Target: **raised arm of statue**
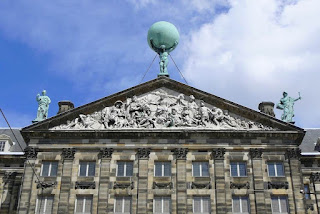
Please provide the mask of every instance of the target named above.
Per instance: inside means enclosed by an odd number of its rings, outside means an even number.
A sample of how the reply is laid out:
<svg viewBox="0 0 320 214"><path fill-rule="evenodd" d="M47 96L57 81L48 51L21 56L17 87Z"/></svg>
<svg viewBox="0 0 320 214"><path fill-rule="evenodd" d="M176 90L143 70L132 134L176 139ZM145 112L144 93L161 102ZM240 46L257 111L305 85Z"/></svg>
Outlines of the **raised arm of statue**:
<svg viewBox="0 0 320 214"><path fill-rule="evenodd" d="M300 91L299 93L299 97L293 100L296 101L303 99L302 98L300 94Z"/></svg>
<svg viewBox="0 0 320 214"><path fill-rule="evenodd" d="M175 41L174 45L167 51L170 52L175 49L178 44L178 41Z"/></svg>
<svg viewBox="0 0 320 214"><path fill-rule="evenodd" d="M150 39L150 43L153 50L154 50L159 54L163 51L159 48L155 47L155 45L153 43L153 39Z"/></svg>
<svg viewBox="0 0 320 214"><path fill-rule="evenodd" d="M37 94L36 99L36 101L39 101L40 95L41 94Z"/></svg>

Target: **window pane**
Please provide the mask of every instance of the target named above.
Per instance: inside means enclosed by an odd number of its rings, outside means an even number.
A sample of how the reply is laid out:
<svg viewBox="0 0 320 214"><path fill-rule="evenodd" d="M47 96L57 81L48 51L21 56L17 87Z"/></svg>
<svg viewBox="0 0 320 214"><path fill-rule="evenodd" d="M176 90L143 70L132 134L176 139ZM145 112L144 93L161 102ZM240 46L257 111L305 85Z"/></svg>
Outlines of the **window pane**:
<svg viewBox="0 0 320 214"><path fill-rule="evenodd" d="M230 164L231 168L231 176L234 177L238 177L237 168L237 163L234 163L234 162Z"/></svg>
<svg viewBox="0 0 320 214"><path fill-rule="evenodd" d="M0 141L0 152L3 152L5 147L5 141Z"/></svg>
<svg viewBox="0 0 320 214"><path fill-rule="evenodd" d="M90 214L91 213L92 201L92 197L86 197L85 204L85 212L86 214Z"/></svg>
<svg viewBox="0 0 320 214"><path fill-rule="evenodd" d="M124 162L118 162L117 165L118 165L117 176L124 176Z"/></svg>
<svg viewBox="0 0 320 214"><path fill-rule="evenodd" d="M287 197L285 196L280 196L279 199L280 199L281 213L287 213L288 211L287 201Z"/></svg>
<svg viewBox="0 0 320 214"><path fill-rule="evenodd" d="M193 207L194 213L201 213L201 198L199 197L194 197L193 202Z"/></svg>
<svg viewBox="0 0 320 214"><path fill-rule="evenodd" d="M209 213L210 211L210 198L208 197L204 197L202 198L203 202L203 213Z"/></svg>
<svg viewBox="0 0 320 214"><path fill-rule="evenodd" d="M206 176L205 177L209 176L209 166L207 162L203 162L202 165L202 176Z"/></svg>
<svg viewBox="0 0 320 214"><path fill-rule="evenodd" d="M126 176L132 176L133 174L133 162L127 162L126 165Z"/></svg>
<svg viewBox="0 0 320 214"><path fill-rule="evenodd" d="M170 213L170 211L171 199L168 197L164 197L163 200L163 213Z"/></svg>
<svg viewBox="0 0 320 214"><path fill-rule="evenodd" d="M162 176L162 163L160 162L155 162L155 176Z"/></svg>
<svg viewBox="0 0 320 214"><path fill-rule="evenodd" d="M49 196L45 198L47 199L46 203L45 212L47 214L51 214L52 213L53 201L53 197Z"/></svg>
<svg viewBox="0 0 320 214"><path fill-rule="evenodd" d="M198 177L200 176L200 163L198 162L193 162L193 176Z"/></svg>
<svg viewBox="0 0 320 214"><path fill-rule="evenodd" d="M234 196L233 199L233 212L236 213L240 213L240 198L238 196Z"/></svg>
<svg viewBox="0 0 320 214"><path fill-rule="evenodd" d="M49 170L50 162L43 162L42 175L43 176L48 176L49 172Z"/></svg>
<svg viewBox="0 0 320 214"><path fill-rule="evenodd" d="M88 176L95 176L95 162L89 162L89 167Z"/></svg>
<svg viewBox="0 0 320 214"><path fill-rule="evenodd" d="M277 171L277 176L284 176L283 165L282 163L276 163Z"/></svg>
<svg viewBox="0 0 320 214"><path fill-rule="evenodd" d="M121 197L117 197L115 201L115 212L118 213L122 213L122 202L123 198Z"/></svg>
<svg viewBox="0 0 320 214"><path fill-rule="evenodd" d="M51 162L51 171L50 176L54 176L53 177L57 176L58 162Z"/></svg>
<svg viewBox="0 0 320 214"><path fill-rule="evenodd" d="M249 212L249 208L248 197L244 197L246 196L242 197L241 196L242 211L244 213L248 213Z"/></svg>
<svg viewBox="0 0 320 214"><path fill-rule="evenodd" d="M269 176L275 176L275 172L274 163L268 163L268 170Z"/></svg>
<svg viewBox="0 0 320 214"><path fill-rule="evenodd" d="M162 213L162 206L161 197L155 197L154 200L154 212L157 213Z"/></svg>
<svg viewBox="0 0 320 214"><path fill-rule="evenodd" d="M247 175L246 164L244 162L240 162L239 165L240 172L240 176L246 176Z"/></svg>
<svg viewBox="0 0 320 214"><path fill-rule="evenodd" d="M129 197L124 197L124 213L130 213L131 211L131 198Z"/></svg>
<svg viewBox="0 0 320 214"><path fill-rule="evenodd" d="M85 198L81 197L77 197L76 206L76 213L82 213L83 211L83 206L84 200L83 199Z"/></svg>
<svg viewBox="0 0 320 214"><path fill-rule="evenodd" d="M164 176L171 176L171 162L164 162Z"/></svg>
<svg viewBox="0 0 320 214"><path fill-rule="evenodd" d="M278 199L278 197L274 197L270 198L272 199L271 203L272 202L271 206L272 204L272 212L275 213L279 213L280 211Z"/></svg>

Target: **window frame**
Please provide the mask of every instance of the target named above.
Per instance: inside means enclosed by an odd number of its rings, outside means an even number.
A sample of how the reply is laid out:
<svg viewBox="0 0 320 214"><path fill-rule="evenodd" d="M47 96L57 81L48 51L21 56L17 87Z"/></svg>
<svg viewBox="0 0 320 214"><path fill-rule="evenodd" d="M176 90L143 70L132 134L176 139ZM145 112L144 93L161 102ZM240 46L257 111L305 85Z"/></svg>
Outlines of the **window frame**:
<svg viewBox="0 0 320 214"><path fill-rule="evenodd" d="M133 169L134 165L133 161L117 161L116 172L116 177L132 177L133 175ZM127 163L133 164L132 165L132 175L126 175L128 174L127 171ZM119 175L119 164L120 162L125 164L124 165L123 175Z"/></svg>
<svg viewBox="0 0 320 214"><path fill-rule="evenodd" d="M196 214L211 214L211 200L210 196L193 196L192 201L192 212ZM194 199L196 198L200 198L201 200L200 199L201 203L200 208L201 208L201 212L195 212L194 207L195 209L194 203ZM210 212L206 213L202 210L204 209L203 203L203 200L204 198L209 199L209 211Z"/></svg>
<svg viewBox="0 0 320 214"><path fill-rule="evenodd" d="M232 198L232 213L235 214L250 214L250 201L248 196L246 195L233 195ZM234 198L239 198L240 210L240 212L234 212ZM243 212L242 207L243 209L242 204L242 200L243 200L246 199L247 201L248 208L248 212Z"/></svg>
<svg viewBox="0 0 320 214"><path fill-rule="evenodd" d="M172 207L171 202L172 204L171 197L169 196L155 196L153 200L153 213L156 214L170 214L171 212ZM155 207L155 200L160 198L161 200L161 212L156 212ZM169 212L164 212L164 200L165 198L169 199Z"/></svg>
<svg viewBox="0 0 320 214"><path fill-rule="evenodd" d="M154 163L154 177L170 177L172 174L172 165L170 161L157 161L155 162ZM157 176L156 173L156 163L162 163L161 166L161 176ZM165 164L168 164L169 166L170 171L169 175L165 175Z"/></svg>
<svg viewBox="0 0 320 214"><path fill-rule="evenodd" d="M41 178L42 177L57 177L59 164L58 161L42 161L40 173ZM43 175L44 163L50 163L49 166L48 171L48 175ZM56 173L57 174L53 176L51 175L52 173L52 167L53 163L57 164Z"/></svg>
<svg viewBox="0 0 320 214"><path fill-rule="evenodd" d="M0 152L5 152L6 142L7 141L1 140L0 141Z"/></svg>
<svg viewBox="0 0 320 214"><path fill-rule="evenodd" d="M85 212L86 206L86 200L89 199L91 200L90 214L92 214L93 200L93 195L76 195L75 206L74 213L76 214L80 214L80 213L82 214L87 212ZM84 200L83 203L82 212L77 212L77 205L79 198L82 198Z"/></svg>
<svg viewBox="0 0 320 214"><path fill-rule="evenodd" d="M52 195L46 195L48 196L44 195L38 195L36 202L36 206L35 211L37 213L44 214L47 212L42 212L41 210L38 210L38 208L40 209L39 204L39 202L41 206L41 201L44 199L45 200L43 208L44 210L45 211L46 209L48 198L51 198L52 200L52 206L50 212L51 214L53 210L53 208L54 196Z"/></svg>
<svg viewBox="0 0 320 214"><path fill-rule="evenodd" d="M271 161L267 163L268 175L268 177L285 177L285 174L284 163L280 161ZM270 165L273 164L275 171L275 175L273 176L270 175L269 165ZM283 174L284 175L278 175L278 170L277 163L281 163Z"/></svg>
<svg viewBox="0 0 320 214"><path fill-rule="evenodd" d="M230 177L248 177L247 168L247 162L243 161L230 161L230 165L229 163L230 167ZM231 166L234 162L235 163L237 167L237 176L233 176L232 173L232 166ZM245 169L245 175L240 175L241 170L240 169L240 163L244 163Z"/></svg>
<svg viewBox="0 0 320 214"><path fill-rule="evenodd" d="M96 162L94 161L81 161L79 162L78 175L80 177L95 177L96 169ZM86 175L82 175L80 174L81 172L81 165L83 164L86 163ZM94 171L93 175L89 175L88 176L89 172L90 163L94 163Z"/></svg>
<svg viewBox="0 0 320 214"><path fill-rule="evenodd" d="M287 214L291 213L289 211L289 207L288 196L286 195L272 195L271 198L271 208L272 214ZM273 203L272 205L273 198L277 198L279 208L280 212L274 212L273 209ZM285 197L286 205L286 212L282 212L281 207L281 198L279 197Z"/></svg>
<svg viewBox="0 0 320 214"><path fill-rule="evenodd" d="M311 198L310 189L310 185L308 184L304 184L304 199L306 200L310 200Z"/></svg>
<svg viewBox="0 0 320 214"><path fill-rule="evenodd" d="M116 196L114 202L114 214L120 214L125 213L124 211L124 207L125 203L124 203L126 198L130 200L130 209L129 213L131 213L132 209L132 197L128 196ZM121 206L122 210L121 208L122 211L120 212L116 212L116 204L118 199L121 199L122 201Z"/></svg>
<svg viewBox="0 0 320 214"><path fill-rule="evenodd" d="M209 167L209 162L207 161L193 161L192 164L192 176L195 177L210 177L209 169L210 165ZM194 163L200 163L199 166L199 176L195 176L194 173L195 172L194 169ZM202 165L203 163L208 165L207 166L208 172L207 170L208 175L203 175L202 167L203 167Z"/></svg>

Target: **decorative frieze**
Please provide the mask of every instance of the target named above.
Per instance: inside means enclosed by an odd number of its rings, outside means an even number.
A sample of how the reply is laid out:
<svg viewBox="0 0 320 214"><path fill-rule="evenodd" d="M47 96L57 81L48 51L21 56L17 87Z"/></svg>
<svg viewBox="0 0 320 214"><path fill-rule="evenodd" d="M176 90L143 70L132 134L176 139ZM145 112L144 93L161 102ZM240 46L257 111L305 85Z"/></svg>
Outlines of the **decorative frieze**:
<svg viewBox="0 0 320 214"><path fill-rule="evenodd" d="M257 159L262 158L262 149L255 148L251 148L249 152L250 157L253 159Z"/></svg>
<svg viewBox="0 0 320 214"><path fill-rule="evenodd" d="M128 189L133 189L134 187L134 182L126 183L122 183L114 182L113 189L126 189L130 188Z"/></svg>
<svg viewBox="0 0 320 214"><path fill-rule="evenodd" d="M289 187L289 186L288 182L268 182L267 184L267 188L270 189L288 189Z"/></svg>
<svg viewBox="0 0 320 214"><path fill-rule="evenodd" d="M171 189L173 188L173 184L172 182L162 183L153 182L153 189Z"/></svg>
<svg viewBox="0 0 320 214"><path fill-rule="evenodd" d="M225 148L217 148L219 149L214 149L212 152L212 158L215 159L224 159L225 152Z"/></svg>
<svg viewBox="0 0 320 214"><path fill-rule="evenodd" d="M149 157L151 149L147 148L139 148L137 152L138 158L141 159L149 159Z"/></svg>
<svg viewBox="0 0 320 214"><path fill-rule="evenodd" d="M212 187L210 182L206 183L198 183L192 182L191 185L191 189L211 189Z"/></svg>
<svg viewBox="0 0 320 214"><path fill-rule="evenodd" d="M25 147L24 154L27 159L36 159L37 157L37 156L39 149L35 147L27 147L26 149Z"/></svg>
<svg viewBox="0 0 320 214"><path fill-rule="evenodd" d="M62 152L62 157L65 159L74 159L74 157L76 150L75 148L64 148Z"/></svg>
<svg viewBox="0 0 320 214"><path fill-rule="evenodd" d="M37 189L44 189L52 187L56 187L57 182L53 182L49 183L48 182L38 181L36 179L35 183L37 183Z"/></svg>
<svg viewBox="0 0 320 214"><path fill-rule="evenodd" d="M295 149L287 149L285 155L286 159L300 159L301 155L301 149L297 148Z"/></svg>
<svg viewBox="0 0 320 214"><path fill-rule="evenodd" d="M96 184L93 180L93 182L80 182L76 181L75 184L75 189L94 189L96 188Z"/></svg>
<svg viewBox="0 0 320 214"><path fill-rule="evenodd" d="M112 158L112 156L114 149L112 148L102 148L104 149L100 149L99 156L100 160L102 158Z"/></svg>
<svg viewBox="0 0 320 214"><path fill-rule="evenodd" d="M189 150L187 149L189 148L176 148L174 151L174 155L176 155L176 159L186 159L187 154Z"/></svg>
<svg viewBox="0 0 320 214"><path fill-rule="evenodd" d="M249 182L243 183L238 183L230 182L230 189L242 189L242 188L246 189L250 189L250 184Z"/></svg>

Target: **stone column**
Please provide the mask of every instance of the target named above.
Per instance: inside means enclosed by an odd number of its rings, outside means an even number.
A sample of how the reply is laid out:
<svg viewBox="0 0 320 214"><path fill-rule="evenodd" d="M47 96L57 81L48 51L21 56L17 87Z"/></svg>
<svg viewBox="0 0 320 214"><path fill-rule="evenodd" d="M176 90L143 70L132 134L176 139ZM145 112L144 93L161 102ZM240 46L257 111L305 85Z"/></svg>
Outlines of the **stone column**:
<svg viewBox="0 0 320 214"><path fill-rule="evenodd" d="M137 213L142 214L146 214L147 212L147 204L148 184L148 161L150 153L150 149L148 148L139 148L137 154L139 163L138 164L138 184L137 193L138 191Z"/></svg>
<svg viewBox="0 0 320 214"><path fill-rule="evenodd" d="M33 167L34 167L38 152L38 148L32 147L27 147L24 152L27 160L25 161L24 174L20 199L20 201L18 213L25 214L23 213L28 213L29 208L32 189L33 184L34 180L34 172L32 168Z"/></svg>
<svg viewBox="0 0 320 214"><path fill-rule="evenodd" d="M286 154L285 156L289 163L289 166L291 178L291 185L294 202L294 206L296 210L296 213L301 214L305 213L305 208L303 194L300 193L301 188L303 188L302 185L303 184L301 170L300 159L301 151L298 147L297 149L287 149Z"/></svg>
<svg viewBox="0 0 320 214"><path fill-rule="evenodd" d="M113 149L111 148L105 148L100 150L99 157L101 160L100 165L100 169L99 188L98 209L98 213L101 214L105 214L107 213L108 205L109 183L110 179L110 161L112 157Z"/></svg>
<svg viewBox="0 0 320 214"><path fill-rule="evenodd" d="M255 213L266 213L265 205L264 188L263 176L262 163L262 149L250 149L249 153L250 159L251 157L252 173L252 185L253 191L254 205L254 209ZM249 203L252 204L252 202Z"/></svg>
<svg viewBox="0 0 320 214"><path fill-rule="evenodd" d="M60 191L60 195L58 207L58 214L63 214L68 213L69 209L69 206L74 206L73 204L69 204L70 189L71 190L72 189L72 185L71 180L73 163L74 157L76 150L73 148L64 148L62 152L63 164L62 175L61 180Z"/></svg>
<svg viewBox="0 0 320 214"><path fill-rule="evenodd" d="M186 157L188 152L188 148L178 148L174 150L174 153L176 157L176 174L177 172L176 179L176 185L177 196L176 198L177 202L177 207L176 209L178 214L186 214L187 212L187 189L186 170Z"/></svg>
<svg viewBox="0 0 320 214"><path fill-rule="evenodd" d="M1 188L2 188L1 195L1 205L0 212L1 214L13 212L10 209L10 207L14 206L11 204L16 202L12 201L13 198L14 200L13 190L15 187L14 182L15 184L15 180L17 173L18 172L5 172L5 173L2 179L2 183ZM18 200L17 198L16 200Z"/></svg>
<svg viewBox="0 0 320 214"><path fill-rule="evenodd" d="M214 160L215 178L215 182L214 186L216 193L216 213L219 214L223 214L227 213L226 204L226 193L225 189L226 187L225 178L224 165L224 161L225 149L223 148L217 148L219 149L214 149L212 152L212 157Z"/></svg>

